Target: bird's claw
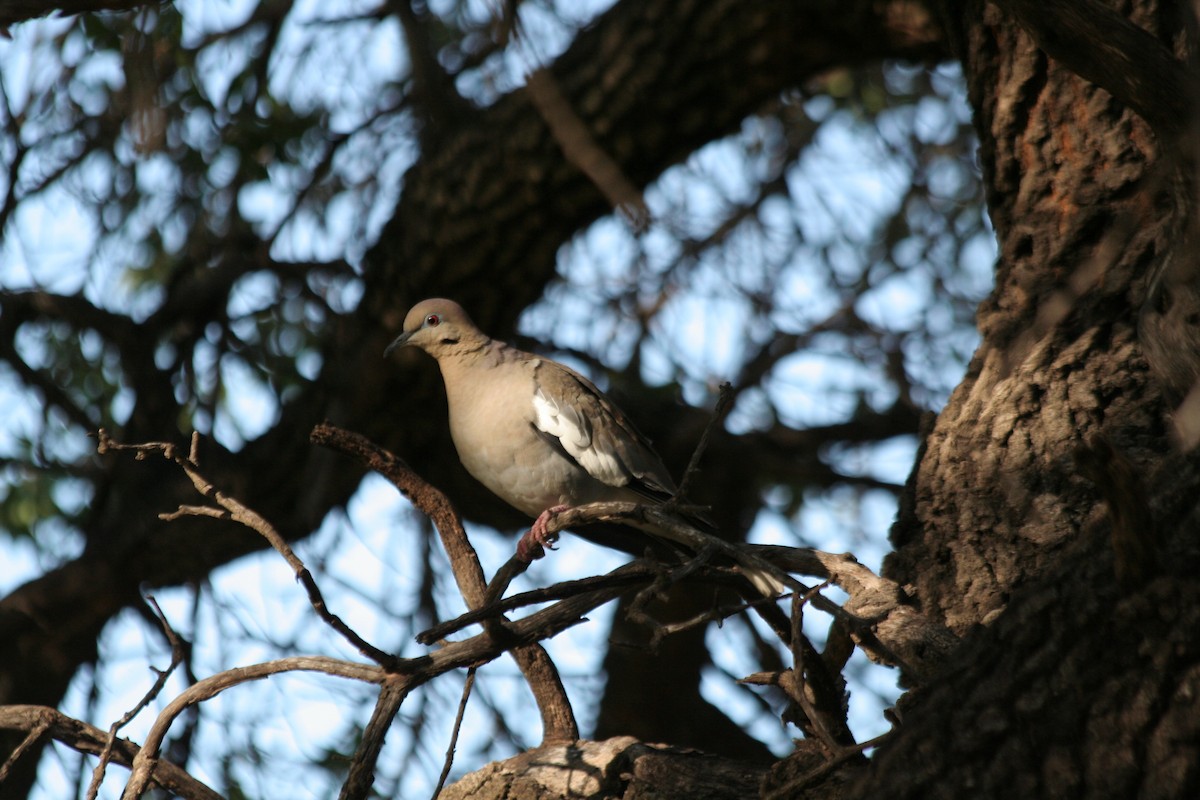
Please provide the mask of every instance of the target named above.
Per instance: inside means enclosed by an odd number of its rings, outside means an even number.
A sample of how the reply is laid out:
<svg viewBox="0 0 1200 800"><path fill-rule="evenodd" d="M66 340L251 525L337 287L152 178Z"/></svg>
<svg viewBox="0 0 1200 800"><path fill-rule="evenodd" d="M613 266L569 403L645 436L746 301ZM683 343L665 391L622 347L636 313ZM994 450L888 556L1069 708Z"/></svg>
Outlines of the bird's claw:
<svg viewBox="0 0 1200 800"><path fill-rule="evenodd" d="M544 557L546 549L555 550L554 544L558 538L558 533L547 530L548 523L557 515L570 507L566 505L559 505L545 510L535 521L528 532L518 542L517 555L522 561L529 562Z"/></svg>

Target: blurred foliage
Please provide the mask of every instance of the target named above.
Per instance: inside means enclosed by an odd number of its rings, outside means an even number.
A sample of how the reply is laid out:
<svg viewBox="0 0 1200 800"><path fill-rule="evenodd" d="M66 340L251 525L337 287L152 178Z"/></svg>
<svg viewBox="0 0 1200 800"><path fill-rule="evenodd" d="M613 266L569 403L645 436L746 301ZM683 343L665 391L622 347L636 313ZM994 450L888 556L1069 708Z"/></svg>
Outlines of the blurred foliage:
<svg viewBox="0 0 1200 800"><path fill-rule="evenodd" d="M0 264L0 404L12 409L0 428L0 527L62 558L90 496L94 428L127 426L137 392L149 381L168 380L177 405L174 436L197 430L234 449L268 428L280 403L321 374L317 344L328 327L357 306L361 258L395 205L405 169L419 157L404 36L389 6L360 2L295 6L284 0L257 3L188 3L22 24L0 48ZM689 402L707 404L718 380L733 380L739 400L728 425L734 432L831 426L898 404L934 410L944 402L975 346L972 312L989 287L992 252L963 87L954 69L887 64L870 71L835 71L746 120L740 132L699 151L646 189L652 224L635 232L614 214L578 234L560 253L560 278L524 316L522 333L577 361L618 390L623 381L681 385ZM522 37L488 4L446 0L424 9L422 30L463 96L483 105L520 84L524 71L561 51L593 14L547 0L520 3ZM764 494L768 515L818 544L827 526L845 537L880 533L891 493L906 475L916 442L847 444L819 455L845 481L829 490L784 484ZM297 745L309 758L286 790L264 777L279 748L277 728L258 728L260 707L207 704L200 724L211 778L229 796L285 796L323 770L339 775L364 715L328 724L329 739ZM227 666L315 644L311 634L274 628L218 578L186 593L202 663ZM378 552L386 578L369 587L332 555L321 579L341 591L338 602L384 609L381 640L402 649L432 597L445 604L445 579L429 571L425 551ZM419 735L457 705L456 689L437 683L406 709L397 770L380 779L394 790L433 784L442 759ZM505 716L508 676L476 690L488 728L465 745L475 763L510 751L530 737ZM336 516L310 545L316 563L354 536ZM584 718L599 687L583 667L571 676ZM79 691L99 691L115 667L103 659ZM346 707L360 708L366 694L346 689ZM162 647L141 627L144 650ZM80 300L46 304L41 293ZM140 432L162 440L172 431Z"/></svg>

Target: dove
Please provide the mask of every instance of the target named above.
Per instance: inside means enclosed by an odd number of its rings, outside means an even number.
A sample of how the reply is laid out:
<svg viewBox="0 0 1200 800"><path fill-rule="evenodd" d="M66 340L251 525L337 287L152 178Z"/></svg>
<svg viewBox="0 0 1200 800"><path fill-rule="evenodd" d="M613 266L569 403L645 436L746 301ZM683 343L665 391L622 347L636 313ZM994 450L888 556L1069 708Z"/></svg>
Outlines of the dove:
<svg viewBox="0 0 1200 800"><path fill-rule="evenodd" d="M589 503L619 501L662 505L676 494L676 485L658 454L625 414L587 378L565 365L491 338L478 328L458 303L438 297L420 302L407 313L401 334L388 346L384 356L405 345L421 349L437 361L446 388L451 436L462 464L472 476L505 502L536 520L518 545L518 555L528 562L554 539L547 531L548 520L568 508ZM746 576L763 595L774 596L784 590L780 580L764 572L747 569ZM653 529L642 532L661 539L673 540L670 529Z"/></svg>

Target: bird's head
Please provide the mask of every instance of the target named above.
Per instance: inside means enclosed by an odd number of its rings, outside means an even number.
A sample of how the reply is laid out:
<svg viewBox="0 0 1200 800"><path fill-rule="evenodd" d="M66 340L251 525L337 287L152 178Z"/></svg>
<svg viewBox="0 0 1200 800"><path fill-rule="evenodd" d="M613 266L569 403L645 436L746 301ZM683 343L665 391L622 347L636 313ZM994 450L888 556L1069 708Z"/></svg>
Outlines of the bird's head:
<svg viewBox="0 0 1200 800"><path fill-rule="evenodd" d="M459 304L451 300L439 298L423 300L413 307L406 316L403 325L403 332L384 350L385 357L396 349L406 346L418 347L436 358L455 352L462 344L473 345L486 339Z"/></svg>

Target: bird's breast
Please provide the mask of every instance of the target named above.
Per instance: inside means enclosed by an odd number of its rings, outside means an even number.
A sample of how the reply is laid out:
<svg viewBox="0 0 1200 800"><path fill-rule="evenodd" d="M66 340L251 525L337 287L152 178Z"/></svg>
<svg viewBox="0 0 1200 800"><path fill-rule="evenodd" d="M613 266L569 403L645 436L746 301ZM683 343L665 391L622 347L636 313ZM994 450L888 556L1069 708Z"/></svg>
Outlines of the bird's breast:
<svg viewBox="0 0 1200 800"><path fill-rule="evenodd" d="M544 509L561 504L570 504L590 477L574 463L567 460L537 434L531 425L534 419L532 381L524 380L521 370L508 371L509 379L496 378L457 383L455 391L448 391L451 435L461 462L472 476L507 503L530 516L538 516Z"/></svg>

